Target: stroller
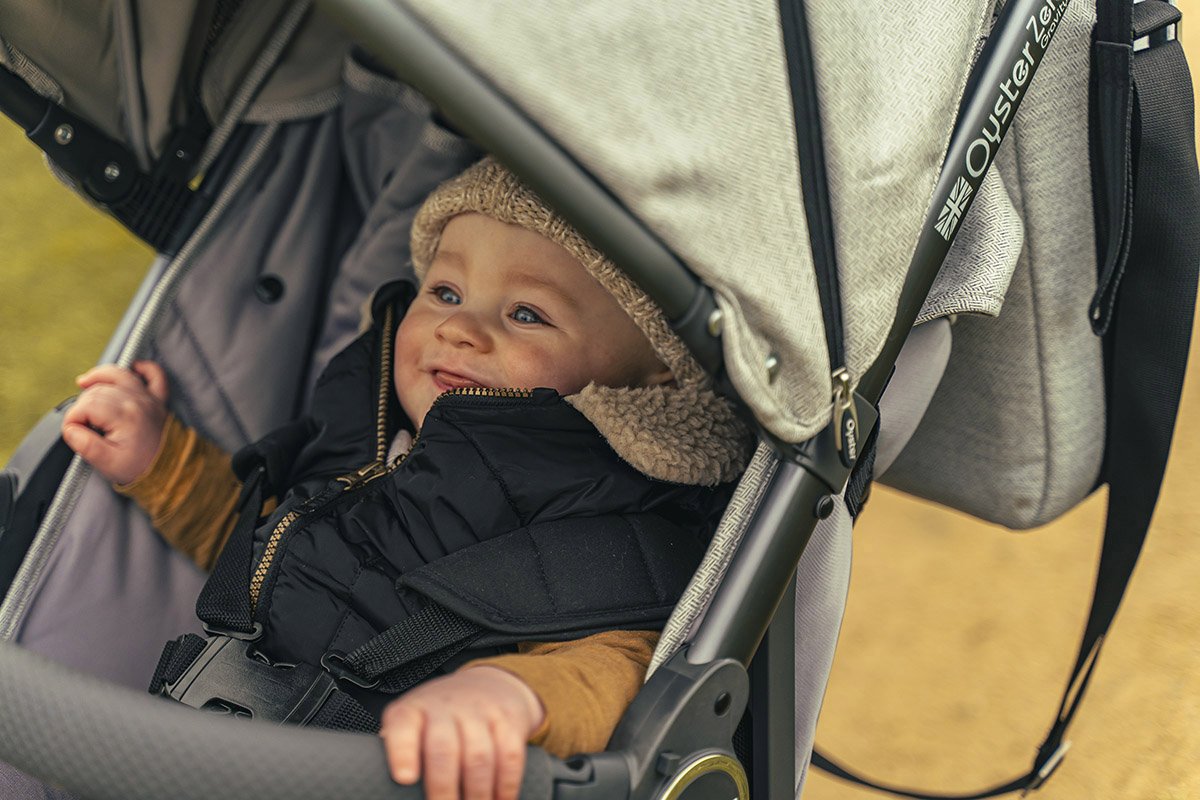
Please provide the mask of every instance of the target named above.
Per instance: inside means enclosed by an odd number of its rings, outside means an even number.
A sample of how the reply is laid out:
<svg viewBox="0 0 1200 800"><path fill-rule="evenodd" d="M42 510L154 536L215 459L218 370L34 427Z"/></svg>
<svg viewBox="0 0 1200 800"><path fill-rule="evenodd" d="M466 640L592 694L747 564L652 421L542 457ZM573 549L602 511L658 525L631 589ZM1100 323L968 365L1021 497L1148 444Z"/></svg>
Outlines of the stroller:
<svg viewBox="0 0 1200 800"><path fill-rule="evenodd" d="M152 351L167 366L179 415L231 450L302 411L321 367L354 336L363 298L390 276L415 209L437 183L480 156L482 147L516 172L659 302L679 334L729 397L738 398L760 435L760 444L702 563L665 629L645 688L623 719L606 752L561 761L531 749L521 797L733 798L794 796L803 786L850 570L849 531L874 473L902 487L1015 525L1037 524L1079 501L1103 474L1105 410L1115 401L1092 379L1105 371L1102 343L1078 312L1098 289L1117 293L1104 269L1098 278L1090 199L1066 205L1056 241L1067 262L1088 264L1092 278L1050 295L1062 307L1058 356L1082 367L1063 391L1079 405L1053 411L1077 427L1063 433L1075 446L1040 504L990 491L983 509L963 485L932 487L929 442L917 429L951 357L949 317L997 313L1019 264L1027 209L1061 199L1029 192L1015 211L1010 183L1019 179L1013 148L999 149L1020 107L1067 113L1086 131L1088 58L1095 6L1062 0L1012 0L994 15L993 3L975 0L953 17L938 7L881 10L851 30L843 3L736 3L718 10L547 2L532 11L493 4L231 1L143 6L78 2L55 10L0 9L4 110L50 155L52 167L160 253L108 351L123 365ZM141 688L163 641L196 625L191 606L204 578L158 540L140 513L117 498L58 442L56 417L32 432L8 467L15 489L0 541L0 759L89 797L420 797L420 790L392 785L370 737L227 722L169 706L111 684ZM1062 759L1062 735L1075 707L1067 704L1029 773L1000 790L1036 788ZM1087 136L1062 138L1047 158L1083 164ZM1069 109L1043 85L1070 85ZM914 52L914 30L938 46ZM1112 313L1101 291L1096 322Z"/></svg>

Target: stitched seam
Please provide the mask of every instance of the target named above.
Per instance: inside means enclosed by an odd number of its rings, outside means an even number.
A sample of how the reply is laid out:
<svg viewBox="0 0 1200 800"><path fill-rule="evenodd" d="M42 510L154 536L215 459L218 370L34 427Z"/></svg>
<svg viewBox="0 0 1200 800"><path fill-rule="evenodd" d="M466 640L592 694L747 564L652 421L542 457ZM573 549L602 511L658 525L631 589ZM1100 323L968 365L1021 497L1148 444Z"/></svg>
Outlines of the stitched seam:
<svg viewBox="0 0 1200 800"><path fill-rule="evenodd" d="M238 432L243 442L249 441L250 437L235 407L218 378L214 369L205 354L199 340L195 335L176 299L172 299L171 306L176 312L182 331L193 347L201 367L208 375Z"/></svg>
<svg viewBox="0 0 1200 800"><path fill-rule="evenodd" d="M654 591L655 600L663 603L666 599L664 590L651 567L641 539L643 529L634 523L632 518L621 517L624 523L631 530L633 539L644 570Z"/></svg>
<svg viewBox="0 0 1200 800"><path fill-rule="evenodd" d="M544 562L539 549L532 535L530 528L526 526L524 531L530 543L538 570L539 576L543 584L544 589L553 613L558 615L558 609L545 568Z"/></svg>
<svg viewBox="0 0 1200 800"><path fill-rule="evenodd" d="M473 446L481 460L499 485L502 492L513 513L517 516L520 526L528 525L525 515L521 513L516 504L509 488L503 479L499 471L495 466L485 455L482 448L474 438L458 424L442 417L442 421L451 426Z"/></svg>
<svg viewBox="0 0 1200 800"><path fill-rule="evenodd" d="M352 605L348 596L346 605L339 622L333 634L329 639L326 645L326 650L339 640L343 630L349 619L352 612ZM353 579L348 588L348 595L352 596L355 587L363 571L363 566L360 562L356 567ZM303 560L296 558L301 563L305 563Z"/></svg>

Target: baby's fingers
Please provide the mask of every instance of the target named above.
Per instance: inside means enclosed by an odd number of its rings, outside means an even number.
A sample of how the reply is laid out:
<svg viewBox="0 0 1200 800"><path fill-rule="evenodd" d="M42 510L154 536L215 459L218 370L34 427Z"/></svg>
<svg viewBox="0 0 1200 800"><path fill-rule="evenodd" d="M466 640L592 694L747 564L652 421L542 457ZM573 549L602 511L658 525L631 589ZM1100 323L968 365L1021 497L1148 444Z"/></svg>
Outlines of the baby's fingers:
<svg viewBox="0 0 1200 800"><path fill-rule="evenodd" d="M105 364L90 369L77 377L76 382L81 389L103 384L109 384L135 391L146 391L146 383L139 374L113 364Z"/></svg>
<svg viewBox="0 0 1200 800"><path fill-rule="evenodd" d="M496 800L517 800L520 792L526 755L526 738L510 724L504 721L499 721L492 724L492 734L495 745L495 794Z"/></svg>
<svg viewBox="0 0 1200 800"><path fill-rule="evenodd" d="M463 796L464 800L494 800L494 787L496 776L495 744L488 726L480 717L471 715L459 719L458 726L462 750L461 764L462 770Z"/></svg>
<svg viewBox="0 0 1200 800"><path fill-rule="evenodd" d="M115 460L119 457L116 447L97 432L85 424L74 422L64 422L61 433L64 441L71 449L103 474L107 474L112 468Z"/></svg>
<svg viewBox="0 0 1200 800"><path fill-rule="evenodd" d="M167 377L165 371L155 362L141 359L133 364L132 369L141 379L144 383L146 388L154 398L163 403L168 400L169 394Z"/></svg>
<svg viewBox="0 0 1200 800"><path fill-rule="evenodd" d="M409 785L416 783L420 777L421 747L425 722L423 713L418 709L399 703L393 703L386 710L383 716L380 736L384 739L386 756L391 776L398 783Z"/></svg>
<svg viewBox="0 0 1200 800"><path fill-rule="evenodd" d="M458 727L454 719L445 714L435 714L427 717L423 741L423 786L427 800L459 800L459 792L462 750Z"/></svg>
<svg viewBox="0 0 1200 800"><path fill-rule="evenodd" d="M66 411L63 418L63 427L64 433L69 425L85 426L95 432L107 432L122 420L122 411L120 399L110 389L101 388L82 393Z"/></svg>

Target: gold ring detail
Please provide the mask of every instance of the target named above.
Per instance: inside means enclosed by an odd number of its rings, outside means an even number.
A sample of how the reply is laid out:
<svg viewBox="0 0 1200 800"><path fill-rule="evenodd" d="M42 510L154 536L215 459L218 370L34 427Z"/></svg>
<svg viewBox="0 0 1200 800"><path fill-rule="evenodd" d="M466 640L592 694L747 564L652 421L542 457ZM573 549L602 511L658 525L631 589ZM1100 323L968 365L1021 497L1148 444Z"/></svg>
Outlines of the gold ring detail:
<svg viewBox="0 0 1200 800"><path fill-rule="evenodd" d="M678 800L692 783L703 775L715 772L724 772L735 782L737 792L736 800L749 800L749 784L744 768L738 760L724 753L714 752L699 757L687 763L670 781L658 800Z"/></svg>

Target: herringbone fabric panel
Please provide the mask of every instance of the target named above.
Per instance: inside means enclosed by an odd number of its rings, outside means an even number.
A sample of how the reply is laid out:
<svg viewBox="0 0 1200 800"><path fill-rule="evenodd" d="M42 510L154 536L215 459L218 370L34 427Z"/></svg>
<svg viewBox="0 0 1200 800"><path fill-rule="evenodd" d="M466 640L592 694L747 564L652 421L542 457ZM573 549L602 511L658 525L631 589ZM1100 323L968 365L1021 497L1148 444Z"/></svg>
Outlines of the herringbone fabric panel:
<svg viewBox="0 0 1200 800"><path fill-rule="evenodd" d="M789 442L808 438L828 421L830 410L830 371L802 201L790 87L777 3L772 0L577 3L572 0L545 0L536 4L415 0L409 4L442 37L557 140L714 289L726 316L724 343L729 375L762 424ZM895 304L936 178L979 32L992 3L976 0L953 7L910 0L870 3L826 0L807 4L817 67L847 330L847 367L857 377L873 362L893 319ZM776 352L782 369L771 381L765 359Z"/></svg>

